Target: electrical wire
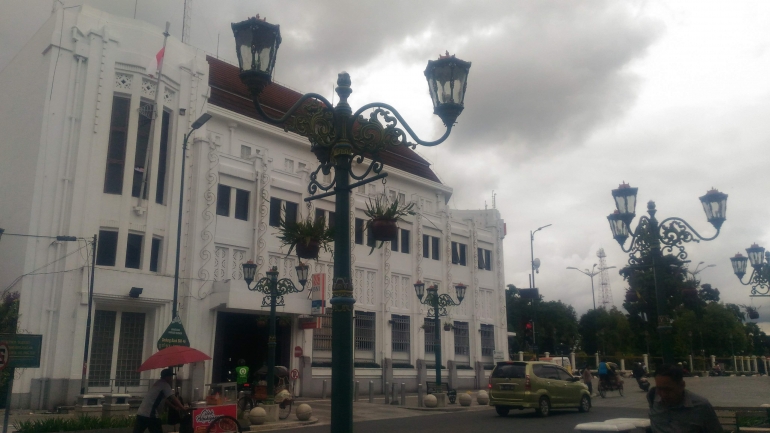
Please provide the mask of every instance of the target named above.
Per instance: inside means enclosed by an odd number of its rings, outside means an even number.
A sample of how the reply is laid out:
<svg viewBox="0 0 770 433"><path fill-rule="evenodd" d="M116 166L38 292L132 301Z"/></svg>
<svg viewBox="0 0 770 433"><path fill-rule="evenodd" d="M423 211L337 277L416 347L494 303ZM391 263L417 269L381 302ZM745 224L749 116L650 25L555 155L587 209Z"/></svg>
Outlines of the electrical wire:
<svg viewBox="0 0 770 433"><path fill-rule="evenodd" d="M24 277L30 275L34 275L38 271L50 265L66 258L69 256L79 252L83 247L81 247L76 250L69 253L59 258L37 268L27 273L21 275L14 280L10 285L5 288L2 292L5 293L15 286ZM57 272L63 272L62 270ZM53 273L58 273L56 272L50 272Z"/></svg>

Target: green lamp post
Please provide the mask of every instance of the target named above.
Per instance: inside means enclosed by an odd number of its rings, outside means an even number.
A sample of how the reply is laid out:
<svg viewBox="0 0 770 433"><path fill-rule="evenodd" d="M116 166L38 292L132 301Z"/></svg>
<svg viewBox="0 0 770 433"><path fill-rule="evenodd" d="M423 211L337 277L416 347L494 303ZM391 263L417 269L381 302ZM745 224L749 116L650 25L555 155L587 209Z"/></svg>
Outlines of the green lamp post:
<svg viewBox="0 0 770 433"><path fill-rule="evenodd" d="M425 285L421 280L414 284L416 294L421 303L429 306L428 316L433 316L434 320L434 344L436 384L436 389L440 389L441 381L441 368L442 364L441 347L441 334L440 317L448 315L447 307L460 305L464 299L467 286L460 284L455 285L456 294L458 301L456 302L447 294L438 295L438 286L435 284L427 288L427 296L425 296Z"/></svg>
<svg viewBox="0 0 770 433"><path fill-rule="evenodd" d="M744 256L739 253L730 258L734 272L742 285L751 285L752 287L750 296L755 297L765 297L770 296L770 251L766 252L764 248L755 243L746 249L748 257ZM742 278L746 273L746 269L749 261L753 269L748 281L744 283Z"/></svg>
<svg viewBox="0 0 770 433"><path fill-rule="evenodd" d="M340 99L336 106L318 93L309 93L300 97L294 105L278 118L266 114L260 103L260 94L271 83L277 52L281 42L280 27L257 17L232 24L241 79L250 91L254 106L262 120L307 137L311 148L320 164L310 176L308 191L311 195L306 201L335 196L335 215L350 215L350 193L354 188L386 177L379 156L380 151L399 146L435 146L445 141L463 108L468 75L471 64L448 54L428 63L424 73L428 82L435 114L441 118L446 128L445 133L437 140L428 142L419 138L394 107L378 102L366 104L354 112L347 100L352 91L350 76L344 72L338 74L336 92ZM334 268L332 291L332 401L331 430L337 433L353 432L353 317L354 303L351 271L350 219L341 217L335 219ZM363 167L360 176L350 169L354 163ZM322 184L323 175L329 175L333 172L330 184Z"/></svg>
<svg viewBox="0 0 770 433"><path fill-rule="evenodd" d="M651 254L658 320L657 328L660 338L664 364L674 363L671 321L667 311L667 292L658 284L657 267L663 252L673 253L681 260L688 258L683 244L690 242L709 241L714 239L719 235L721 226L726 218L726 204L728 195L713 189L700 198L709 223L717 230L713 237L703 237L686 221L677 217L670 217L659 222L656 218L656 207L653 201L648 201L647 210L649 217L642 216L634 230L629 229L635 215L637 189L623 182L617 189L611 190L616 206L616 211L607 217L614 238L620 245L623 251L629 253L629 267L643 267L642 255ZM623 245L630 235L631 241L627 248Z"/></svg>
<svg viewBox="0 0 770 433"><path fill-rule="evenodd" d="M308 272L308 266L301 263L295 267L298 279L303 289L298 289L289 278L278 279L279 273L275 267L266 272L267 276L260 279L252 286L257 266L252 260L242 264L243 276L249 290L265 294L262 301L262 307L270 306L268 348L267 383L267 402L272 404L274 395L274 380L276 337L276 307L285 305L283 296L290 293L297 293L303 291L307 282Z"/></svg>

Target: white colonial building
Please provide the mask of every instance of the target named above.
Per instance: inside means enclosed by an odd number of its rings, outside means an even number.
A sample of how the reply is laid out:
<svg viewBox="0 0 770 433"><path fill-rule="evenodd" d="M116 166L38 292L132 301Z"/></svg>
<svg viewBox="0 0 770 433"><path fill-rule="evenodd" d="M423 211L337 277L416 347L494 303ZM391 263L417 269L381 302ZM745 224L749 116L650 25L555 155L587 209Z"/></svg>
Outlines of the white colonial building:
<svg viewBox="0 0 770 433"><path fill-rule="evenodd" d="M0 240L0 289L21 292L21 332L43 335L41 368L23 370L13 389L13 406L37 409L71 404L79 393L86 329L91 247L84 241L98 234L88 375L90 393L121 389L139 396L158 372L135 372L141 362L156 351L156 343L171 320L181 168L186 163L182 232L179 312L192 346L211 355L212 360L185 366L179 375L184 396L198 398L209 383L225 382L237 359L244 359L254 370L266 362L267 325L261 294L247 290L240 265L250 259L259 264L259 276L271 265L296 282L296 256L287 257L276 238L276 217L350 218L355 299L355 346L356 378L374 381L380 393L386 381L405 382L411 391L431 377L425 366L433 363L432 321L426 320L427 308L418 302L412 285L418 278L454 296L454 283L468 285L465 301L442 320L442 347L446 378L454 388L483 387L495 354L507 353L502 240L505 226L497 210L454 210L446 205L453 191L433 174L427 161L405 147L382 155L388 183L373 182L354 191L351 215L334 215L333 197L306 203L309 175L318 165L306 138L260 121L235 68L169 36L159 87L145 68L163 43L162 30L139 21L116 17L85 6L56 11L0 75L0 131L0 227L7 233ZM313 319L307 291L286 296L286 305L279 308L277 364L300 370L299 393L319 396L323 379L330 379L331 320L324 315ZM365 202L380 194L416 205L417 213L400 224L399 238L370 253L367 233L363 230ZM277 84L267 88L262 99L275 115L290 107L300 95ZM326 298L331 297L332 255L322 252L318 262L311 262L311 273L326 274ZM206 112L214 117L191 136L186 161L182 161L182 142L193 121ZM151 106L156 99L162 107L151 129ZM76 242L56 242L57 234L83 238Z"/></svg>

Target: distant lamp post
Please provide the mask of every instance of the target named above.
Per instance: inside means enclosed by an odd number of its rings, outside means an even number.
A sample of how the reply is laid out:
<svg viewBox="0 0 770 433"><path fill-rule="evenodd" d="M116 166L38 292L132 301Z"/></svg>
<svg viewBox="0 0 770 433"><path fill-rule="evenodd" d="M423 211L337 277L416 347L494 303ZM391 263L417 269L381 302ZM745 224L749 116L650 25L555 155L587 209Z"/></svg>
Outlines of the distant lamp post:
<svg viewBox="0 0 770 433"><path fill-rule="evenodd" d="M243 276L249 290L265 294L262 301L262 307L270 306L267 375L267 395L268 403L272 403L274 396L274 379L276 336L276 307L285 305L283 296L290 293L297 293L303 291L307 282L308 272L308 266L301 263L295 267L298 279L303 289L298 289L289 278L278 279L279 273L275 267L266 272L267 276L260 279L252 286L257 267L253 261L249 261L242 264Z"/></svg>
<svg viewBox="0 0 770 433"><path fill-rule="evenodd" d="M575 267L567 267L567 269L576 270L590 277L591 279L592 292L593 304L593 309L596 309L595 297L594 282L594 276L598 275L604 270L616 268L615 266L606 267L604 268L596 269L597 264L593 264L592 270L585 269L585 271L579 269Z"/></svg>
<svg viewBox="0 0 770 433"><path fill-rule="evenodd" d="M665 293L658 283L656 267L662 255L662 250L669 253L674 252L677 258L683 260L688 257L683 244L690 242L709 241L714 239L719 235L721 227L726 218L726 204L728 195L713 189L700 197L707 219L716 229L716 233L711 237L703 237L686 221L677 217L671 217L659 222L655 216L657 210L653 201L648 201L647 210L649 217L642 216L634 231L629 228L635 216L636 196L638 190L623 182L617 189L611 190L617 209L607 217L614 238L620 245L622 250L629 253L629 266L641 266L642 256L650 252L652 257L653 277L657 304L658 326L664 363L670 364L674 362L670 320L667 310ZM630 235L631 241L627 249L624 245Z"/></svg>
<svg viewBox="0 0 770 433"><path fill-rule="evenodd" d="M444 134L435 141L425 141L419 138L396 109L388 104L377 102L366 104L354 111L347 100L352 92L350 75L344 72L338 74L336 92L339 98L336 106L318 93L303 94L280 118L269 116L261 105L260 94L271 83L278 49L281 42L280 29L278 25L268 23L258 16L232 25L241 80L250 91L254 107L261 120L307 137L312 151L320 163L310 176L308 201L334 196L335 215L350 215L350 194L355 188L386 177L380 155L381 151L390 151L397 146L413 147L438 145L448 138L457 118L463 109L470 63L447 54L429 62L424 72L433 104L433 110L446 126ZM355 302L351 268L350 218L335 219L334 236L334 266L331 303L332 311L332 365L331 430L337 433L348 433L353 431L353 390L351 386L354 372L353 351L353 314ZM352 170L352 164L362 165L361 170ZM329 183L320 180L333 173Z"/></svg>
<svg viewBox="0 0 770 433"><path fill-rule="evenodd" d="M748 258L739 253L730 258L734 272L742 285L752 286L751 292L751 296L757 297L770 296L770 252L766 252L764 248L755 243L746 249ZM749 261L753 269L748 281L744 282L743 277L746 273L746 269Z"/></svg>
<svg viewBox="0 0 770 433"><path fill-rule="evenodd" d="M432 285L426 289L425 284L421 280L414 284L416 294L421 303L429 306L428 316L433 316L434 320L434 353L435 355L436 389L439 389L441 382L441 366L442 362L441 351L440 317L448 315L447 307L460 305L464 299L467 286L460 284L455 284L456 296L458 300L456 303L449 294L438 294L438 285ZM427 289L427 296L424 295Z"/></svg>
<svg viewBox="0 0 770 433"><path fill-rule="evenodd" d="M181 161L181 174L178 217L176 247L175 268L173 292L172 317L172 321L177 320L178 314L178 293L180 265L181 240L183 208L184 203L183 198L184 192L185 172L187 144L189 137L198 129L211 119L212 115L205 113L193 122L189 132L184 135L183 144L183 149Z"/></svg>

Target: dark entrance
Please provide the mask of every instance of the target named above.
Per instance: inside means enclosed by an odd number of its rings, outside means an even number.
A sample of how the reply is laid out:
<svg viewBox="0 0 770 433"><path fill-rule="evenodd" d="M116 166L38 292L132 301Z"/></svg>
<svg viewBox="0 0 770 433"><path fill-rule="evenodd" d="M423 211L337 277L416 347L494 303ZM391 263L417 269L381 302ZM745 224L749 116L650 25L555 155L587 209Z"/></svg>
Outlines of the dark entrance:
<svg viewBox="0 0 770 433"><path fill-rule="evenodd" d="M244 359L252 374L261 367L267 365L267 360L269 328L268 324L269 314L251 314L224 312L218 312L213 360L212 382L217 383L235 381L234 370L239 359ZM278 316L276 326L276 365L289 366L291 352L291 316Z"/></svg>

